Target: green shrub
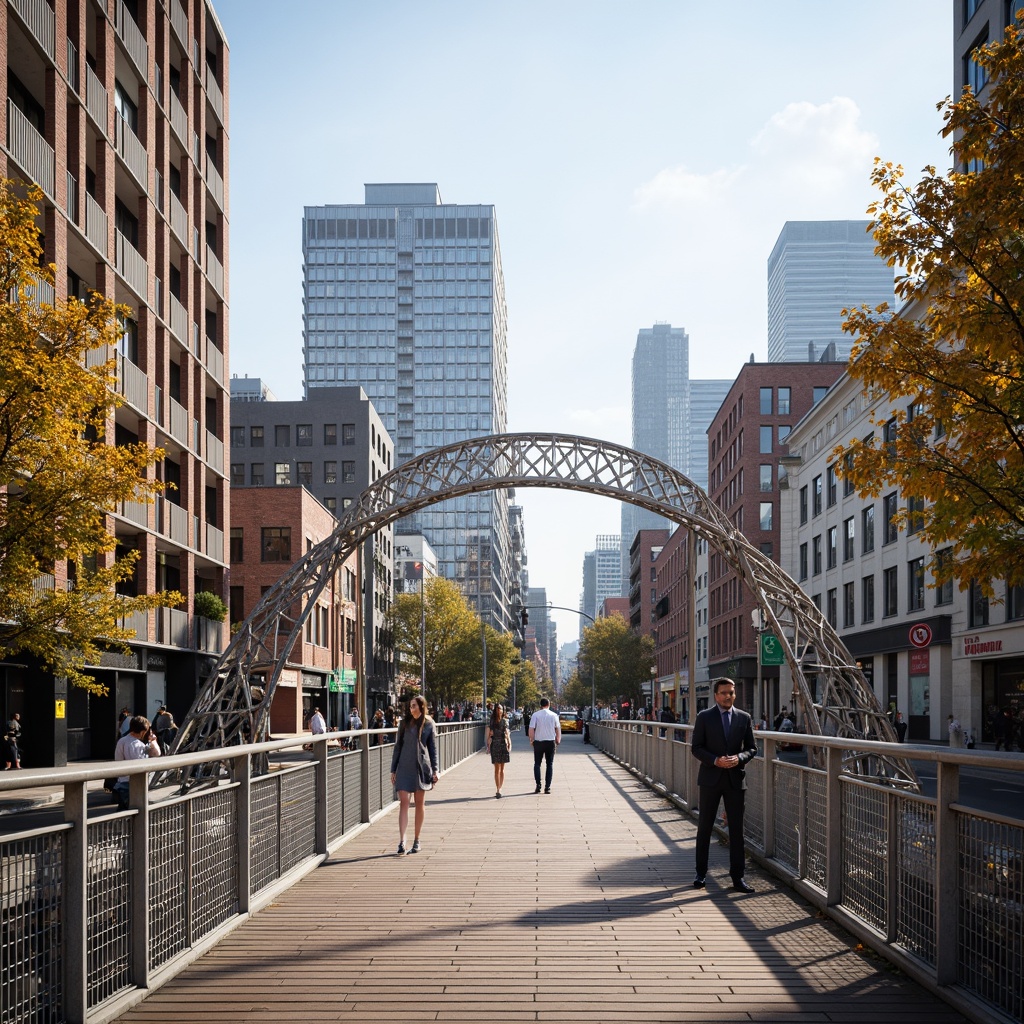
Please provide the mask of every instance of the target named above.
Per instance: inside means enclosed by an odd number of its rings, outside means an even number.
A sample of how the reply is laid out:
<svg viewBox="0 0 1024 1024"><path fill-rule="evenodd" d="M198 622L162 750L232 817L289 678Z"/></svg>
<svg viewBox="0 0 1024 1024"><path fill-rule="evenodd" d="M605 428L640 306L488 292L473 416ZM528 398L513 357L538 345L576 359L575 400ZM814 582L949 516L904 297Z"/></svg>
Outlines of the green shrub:
<svg viewBox="0 0 1024 1024"><path fill-rule="evenodd" d="M194 596L194 614L221 623L226 618L228 609L225 603L217 594L207 591L199 591Z"/></svg>

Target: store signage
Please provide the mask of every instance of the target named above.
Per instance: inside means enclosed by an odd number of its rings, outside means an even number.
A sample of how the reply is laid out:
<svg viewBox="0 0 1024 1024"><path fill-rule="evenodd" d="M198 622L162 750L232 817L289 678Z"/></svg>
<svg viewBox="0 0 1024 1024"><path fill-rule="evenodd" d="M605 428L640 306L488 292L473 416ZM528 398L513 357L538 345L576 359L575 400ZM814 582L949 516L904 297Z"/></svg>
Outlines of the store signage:
<svg viewBox="0 0 1024 1024"><path fill-rule="evenodd" d="M911 627L909 633L909 642L916 648L922 649L928 647L932 641L933 635L931 627L924 623L919 623Z"/></svg>
<svg viewBox="0 0 1024 1024"><path fill-rule="evenodd" d="M774 633L767 631L762 631L760 635L760 665L765 666L782 666L785 662L783 646L778 638Z"/></svg>
<svg viewBox="0 0 1024 1024"><path fill-rule="evenodd" d="M927 648L922 650L914 650L910 652L910 661L909 670L911 675L928 675L930 672L930 652Z"/></svg>
<svg viewBox="0 0 1024 1024"><path fill-rule="evenodd" d="M983 640L979 634L974 636L963 638L964 652L964 656L969 657L987 654L1001 653L1003 648L1002 644L1002 640L997 639L989 640Z"/></svg>

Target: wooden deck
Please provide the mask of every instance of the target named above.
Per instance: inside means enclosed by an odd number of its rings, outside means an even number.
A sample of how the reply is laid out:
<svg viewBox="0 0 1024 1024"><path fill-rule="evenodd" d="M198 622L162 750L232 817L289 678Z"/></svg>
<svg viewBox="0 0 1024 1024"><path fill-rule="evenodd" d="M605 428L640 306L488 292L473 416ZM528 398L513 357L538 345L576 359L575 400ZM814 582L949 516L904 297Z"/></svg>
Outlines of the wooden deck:
<svg viewBox="0 0 1024 1024"><path fill-rule="evenodd" d="M338 850L328 862L224 939L215 949L120 1018L123 1022L171 1024L194 1019L208 1022L455 1021L704 1022L769 1021L944 1024L965 1019L870 952L754 866L747 873L758 893L745 896L731 892L726 848L714 845L707 891L692 890L694 823L580 738L567 735L555 759L554 792L535 796L528 743L517 733L503 799L494 799L491 765L480 753L444 776L429 799L421 854L396 858L397 813L390 812Z"/></svg>

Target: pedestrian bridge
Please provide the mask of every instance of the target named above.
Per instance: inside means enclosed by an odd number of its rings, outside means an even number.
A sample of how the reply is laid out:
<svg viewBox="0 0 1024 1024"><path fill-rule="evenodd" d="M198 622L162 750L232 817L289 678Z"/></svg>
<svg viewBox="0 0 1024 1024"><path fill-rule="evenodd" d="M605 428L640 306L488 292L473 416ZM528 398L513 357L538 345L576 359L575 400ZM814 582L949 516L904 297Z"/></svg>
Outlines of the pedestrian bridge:
<svg viewBox="0 0 1024 1024"><path fill-rule="evenodd" d="M553 793L535 795L527 738L516 732L503 798L496 801L479 723L440 726L441 782L429 796L421 854L396 858L397 822L387 780L389 746L337 752L321 745L264 777L250 777L248 747L223 751L231 779L187 794L147 789L146 762L119 767L132 772L132 809L85 818L85 782L108 772L95 768L17 773L65 785L65 824L0 838L3 873L2 1018L5 1024L28 1022L329 1021L837 1021L999 1021L1022 1017L1022 821L983 813L957 803L957 774L962 763L1021 765L1013 756L921 749L938 763L939 791L935 800L841 772L844 743L819 737L821 769L776 760L774 734L762 734L764 756L748 766L748 878L758 891L746 897L730 890L727 849L714 847L707 891L692 890L696 761L688 754L688 727L606 722L595 728L596 747L566 735L556 758ZM198 760L199 754L163 759L162 770ZM259 744L277 760L288 743Z"/></svg>

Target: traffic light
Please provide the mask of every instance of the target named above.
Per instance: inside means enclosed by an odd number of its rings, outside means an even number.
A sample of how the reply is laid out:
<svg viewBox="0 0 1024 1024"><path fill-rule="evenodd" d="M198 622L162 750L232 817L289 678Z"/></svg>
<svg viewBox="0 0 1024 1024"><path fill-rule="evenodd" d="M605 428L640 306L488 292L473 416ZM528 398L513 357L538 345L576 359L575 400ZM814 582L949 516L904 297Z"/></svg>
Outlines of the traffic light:
<svg viewBox="0 0 1024 1024"><path fill-rule="evenodd" d="M529 621L529 616L528 611L525 607L521 609L520 616L522 626L524 630L527 625Z"/></svg>

